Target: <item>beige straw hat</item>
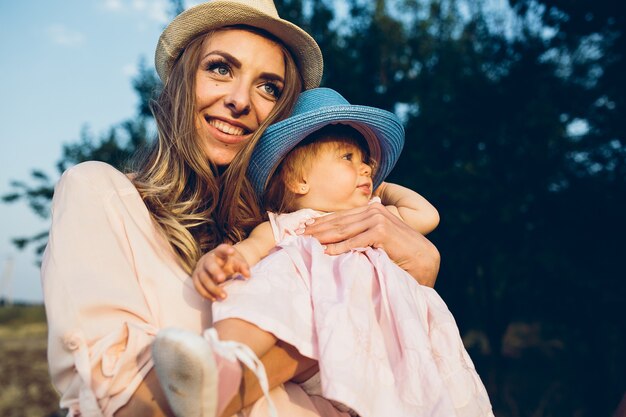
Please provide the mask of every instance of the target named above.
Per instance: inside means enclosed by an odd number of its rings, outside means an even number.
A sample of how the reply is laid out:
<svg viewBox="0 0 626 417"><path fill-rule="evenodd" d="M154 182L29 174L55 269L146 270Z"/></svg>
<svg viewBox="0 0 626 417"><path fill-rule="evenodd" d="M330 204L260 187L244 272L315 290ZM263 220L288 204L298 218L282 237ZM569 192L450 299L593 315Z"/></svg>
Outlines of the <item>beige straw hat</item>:
<svg viewBox="0 0 626 417"><path fill-rule="evenodd" d="M180 55L188 43L196 36L207 31L227 26L240 25L246 25L264 30L275 36L283 42L291 52L304 80L304 89L319 87L323 70L323 58L318 45L310 35L296 25L279 17L273 0L211 0L186 10L177 16L165 29L159 39L155 54L155 64L157 72L162 81L166 81L174 62Z"/></svg>

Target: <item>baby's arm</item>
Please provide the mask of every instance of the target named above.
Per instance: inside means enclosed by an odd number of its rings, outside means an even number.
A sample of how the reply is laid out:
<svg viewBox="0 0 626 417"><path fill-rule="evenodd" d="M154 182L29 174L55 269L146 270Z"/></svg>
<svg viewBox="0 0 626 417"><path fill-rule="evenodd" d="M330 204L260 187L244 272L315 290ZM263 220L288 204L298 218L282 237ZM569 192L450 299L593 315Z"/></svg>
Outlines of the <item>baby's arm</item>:
<svg viewBox="0 0 626 417"><path fill-rule="evenodd" d="M221 244L201 257L195 267L192 278L196 290L204 297L213 301L226 298L226 291L219 285L236 275L240 275L246 278L250 276L250 268L269 253L275 244L270 222L265 222L258 225L251 233L248 238L232 246L228 244Z"/></svg>
<svg viewBox="0 0 626 417"><path fill-rule="evenodd" d="M383 182L376 191L375 195L380 197L383 205L412 228L424 235L434 230L439 223L439 216L438 212L433 205L429 203L426 199L417 193L407 188L397 184Z"/></svg>
<svg viewBox="0 0 626 417"><path fill-rule="evenodd" d="M253 266L266 256L275 245L276 244L271 227L270 221L266 221L255 227L248 237L242 241L234 245L234 247L245 259L249 266Z"/></svg>

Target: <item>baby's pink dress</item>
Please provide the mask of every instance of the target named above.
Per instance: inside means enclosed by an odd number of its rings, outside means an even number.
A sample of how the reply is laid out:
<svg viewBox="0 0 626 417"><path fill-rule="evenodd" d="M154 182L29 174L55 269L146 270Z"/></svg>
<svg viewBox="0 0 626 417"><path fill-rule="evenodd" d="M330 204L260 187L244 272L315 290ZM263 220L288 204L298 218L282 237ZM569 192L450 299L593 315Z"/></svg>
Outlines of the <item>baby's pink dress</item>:
<svg viewBox="0 0 626 417"><path fill-rule="evenodd" d="M346 405L363 417L395 416L464 417L493 416L488 395L463 345L454 318L441 298L433 289L420 285L406 272L393 263L383 250L368 247L337 256L328 256L315 238L296 235L294 231L306 220L321 215L313 210L304 209L293 213L278 215L270 214L270 221L278 247L252 269L252 277L249 281L233 280L227 284L228 299L212 305L214 322L228 318L239 318L255 324L298 349L301 354L319 361L323 396Z"/></svg>

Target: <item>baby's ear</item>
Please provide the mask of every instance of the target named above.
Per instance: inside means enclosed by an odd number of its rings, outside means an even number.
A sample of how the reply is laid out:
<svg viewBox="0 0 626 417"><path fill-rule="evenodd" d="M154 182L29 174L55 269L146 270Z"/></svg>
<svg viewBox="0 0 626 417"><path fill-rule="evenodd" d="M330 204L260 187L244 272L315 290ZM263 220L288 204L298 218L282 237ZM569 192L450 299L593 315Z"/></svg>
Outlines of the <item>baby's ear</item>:
<svg viewBox="0 0 626 417"><path fill-rule="evenodd" d="M294 181L289 183L288 185L288 189L293 193L297 195L304 195L308 193L309 191L309 186L304 179L299 181Z"/></svg>

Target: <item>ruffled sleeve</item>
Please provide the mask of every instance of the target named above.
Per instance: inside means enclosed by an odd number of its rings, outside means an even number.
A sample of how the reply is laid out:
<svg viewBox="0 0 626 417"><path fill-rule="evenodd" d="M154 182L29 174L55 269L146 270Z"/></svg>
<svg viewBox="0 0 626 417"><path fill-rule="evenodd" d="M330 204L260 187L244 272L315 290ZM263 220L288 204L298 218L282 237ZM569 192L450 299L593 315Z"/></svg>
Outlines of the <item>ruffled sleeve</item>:
<svg viewBox="0 0 626 417"><path fill-rule="evenodd" d="M306 221L312 218L318 217L323 214L311 209L305 208L289 213L285 213L279 214L271 212L267 212L269 221L271 226L274 238L277 243L290 236L294 238L298 236L295 231L300 227L304 227Z"/></svg>
<svg viewBox="0 0 626 417"><path fill-rule="evenodd" d="M65 173L56 187L53 201L51 230L41 269L45 304L49 328L48 357L52 382L61 394L61 407L68 408L70 416L109 416L126 403L151 368L150 345L160 325L146 297L146 291L137 272L137 265L129 235L129 228L137 227L137 223L150 222L146 209L132 184L125 176L106 164L91 162L78 165Z"/></svg>

